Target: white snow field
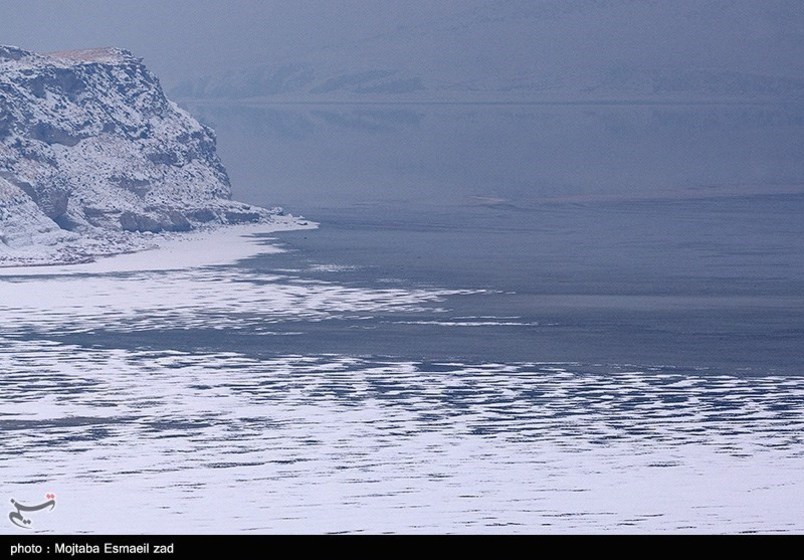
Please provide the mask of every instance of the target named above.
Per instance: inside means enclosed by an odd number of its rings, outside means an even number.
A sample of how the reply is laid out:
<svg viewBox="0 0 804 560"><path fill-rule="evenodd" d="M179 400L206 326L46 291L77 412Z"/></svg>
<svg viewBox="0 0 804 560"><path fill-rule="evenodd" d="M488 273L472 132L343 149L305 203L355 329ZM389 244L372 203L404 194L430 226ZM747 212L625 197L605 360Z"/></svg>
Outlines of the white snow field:
<svg viewBox="0 0 804 560"><path fill-rule="evenodd" d="M704 532L801 532L804 497L803 377L746 377L634 367L596 373L578 364L424 362L371 356L271 354L270 345L284 323L325 321L345 316L369 318L378 313L433 316L455 291L358 288L291 275L260 276L224 262L280 249L253 235L260 226L249 226L183 240L180 254L171 247L70 267L40 267L3 271L0 344L0 478L4 498L39 504L47 493L56 493L56 509L30 514L32 531L63 533L238 533L399 532L403 533ZM204 329L224 337L244 331L263 334L267 351L252 353L170 349L176 330L192 336ZM138 333L165 328L165 345L157 350L137 343ZM24 531L6 522L0 524L3 534Z"/></svg>

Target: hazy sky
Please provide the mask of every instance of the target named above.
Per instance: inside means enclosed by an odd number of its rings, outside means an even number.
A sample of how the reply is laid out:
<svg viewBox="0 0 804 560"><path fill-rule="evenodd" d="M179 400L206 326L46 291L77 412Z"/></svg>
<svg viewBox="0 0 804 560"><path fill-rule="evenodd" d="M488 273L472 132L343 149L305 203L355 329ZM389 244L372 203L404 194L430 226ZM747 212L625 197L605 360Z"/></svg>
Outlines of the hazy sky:
<svg viewBox="0 0 804 560"><path fill-rule="evenodd" d="M193 78L253 64L304 59L306 52L344 43L358 44L331 55L347 57L346 65L379 54L380 66L394 56L421 67L440 62L464 67L466 75L493 73L506 64L516 73L529 67L537 74L547 69L592 69L609 65L690 66L799 77L804 70L804 2L797 0L421 0L1 0L0 5L0 42L36 51L46 51L114 45L130 49L144 59L168 87L185 78ZM475 31L464 31L468 21Z"/></svg>
<svg viewBox="0 0 804 560"><path fill-rule="evenodd" d="M3 0L0 4L0 42L36 51L47 51L104 46L119 46L135 51L166 82L220 71L228 66L264 62L330 44L353 40L392 30L398 26L455 12L484 2L472 0L434 2L426 0L407 0L403 2L354 0L225 0L64 0Z"/></svg>

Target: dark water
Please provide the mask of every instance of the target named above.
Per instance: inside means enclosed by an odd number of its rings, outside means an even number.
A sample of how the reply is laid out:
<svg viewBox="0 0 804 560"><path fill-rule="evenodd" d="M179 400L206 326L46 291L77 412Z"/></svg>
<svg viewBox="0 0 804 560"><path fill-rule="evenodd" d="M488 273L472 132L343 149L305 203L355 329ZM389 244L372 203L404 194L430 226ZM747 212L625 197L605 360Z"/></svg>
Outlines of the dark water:
<svg viewBox="0 0 804 560"><path fill-rule="evenodd" d="M456 360L462 362L575 362L597 370L628 365L741 375L804 374L804 245L796 242L804 237L804 195L687 201L563 205L529 209L455 207L447 214L429 209L394 206L314 211L321 229L268 235L268 239L284 248L286 253L258 256L226 268L228 272L258 285L272 285L276 274L290 282L321 283L355 291L398 290L402 295L418 290L440 293L438 301L411 308L396 306L346 309L339 313L327 308L326 319L292 316L270 324L272 332L289 335L265 339L263 333L240 329L171 328L169 323L134 330L126 343L151 349L184 349L192 351L233 351L252 356L331 354L413 360ZM98 328L88 334L64 334L65 341L116 347L120 335ZM239 309L231 314L248 317L248 309ZM683 229L677 240L669 231ZM394 293L382 296L393 302Z"/></svg>
<svg viewBox="0 0 804 560"><path fill-rule="evenodd" d="M389 105L209 105L187 103L189 109L217 132L219 153L230 174L236 197L260 204L280 204L296 212L309 212L313 207L340 208L370 203L407 203L415 206L434 205L445 212L457 205L494 200L520 207L550 201L643 199L654 197L683 199L736 194L770 194L802 190L804 171L801 149L804 138L804 105L631 105L627 104L587 105L403 104ZM667 232L677 236L677 228Z"/></svg>
<svg viewBox="0 0 804 560"><path fill-rule="evenodd" d="M193 111L215 127L238 195L262 204L279 202L322 223L318 234L293 233L280 236L292 252L278 259L286 267L337 265L318 277L363 286L376 284L481 289L483 294L452 299L436 322L455 322L456 317L493 317L486 324L460 328L389 321L370 327L345 321L327 325L303 342L313 349L400 356L514 360L518 359L677 365L755 374L804 372L804 160L804 107L797 105L426 105L189 105ZM271 270L276 258L247 264L255 270Z"/></svg>
<svg viewBox="0 0 804 560"><path fill-rule="evenodd" d="M443 311L426 318L380 318L372 322L346 320L315 327L305 338L287 343L322 351L399 356L509 361L536 360L705 367L724 372L753 374L804 373L804 245L796 242L804 238L804 195L686 201L563 205L530 209L453 208L449 215L426 209L393 206L320 212L321 230L280 234L290 253L251 260L245 266L266 272L274 267L302 269L320 279L367 287L381 285L476 289L483 293L448 298Z"/></svg>
<svg viewBox="0 0 804 560"><path fill-rule="evenodd" d="M191 109L218 131L221 155L229 167L237 195L264 204L277 201L322 223L319 235L288 234L281 237L295 253L285 258L338 266L321 277L363 285L376 282L488 290L483 295L452 301L443 319L465 316L515 317L503 328L477 326L454 331L434 325L401 325L392 321L354 338L351 325L309 337L311 347L405 356L470 356L474 358L578 360L586 362L665 364L760 374L804 371L802 300L804 293L804 197L804 108L799 105L494 105L427 104L395 105L190 105Z"/></svg>

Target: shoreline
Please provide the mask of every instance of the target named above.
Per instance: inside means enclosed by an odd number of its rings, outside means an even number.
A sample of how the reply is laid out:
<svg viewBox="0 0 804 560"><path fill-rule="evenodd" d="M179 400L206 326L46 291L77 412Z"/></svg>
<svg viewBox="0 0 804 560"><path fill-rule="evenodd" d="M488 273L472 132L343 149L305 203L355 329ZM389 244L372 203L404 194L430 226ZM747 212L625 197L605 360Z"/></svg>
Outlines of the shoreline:
<svg viewBox="0 0 804 560"><path fill-rule="evenodd" d="M230 225L160 237L155 234L151 248L105 256L99 256L90 262L76 263L31 264L0 266L0 277L40 276L176 270L227 264L262 253L280 253L283 249L261 242L256 235L295 230L317 229L318 223L290 215L273 217L270 223Z"/></svg>

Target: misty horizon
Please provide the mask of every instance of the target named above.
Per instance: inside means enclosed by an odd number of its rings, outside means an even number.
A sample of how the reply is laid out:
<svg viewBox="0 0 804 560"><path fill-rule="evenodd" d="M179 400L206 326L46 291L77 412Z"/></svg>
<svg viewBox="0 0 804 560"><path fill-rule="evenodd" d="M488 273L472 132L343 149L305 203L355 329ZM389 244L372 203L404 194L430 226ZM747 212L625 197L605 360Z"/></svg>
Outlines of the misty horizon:
<svg viewBox="0 0 804 560"><path fill-rule="evenodd" d="M311 62L344 67L369 65L431 76L448 71L450 79L498 74L501 78L519 75L534 80L554 73L578 74L615 69L702 69L800 79L804 72L804 8L800 3L783 0L706 3L695 2L571 1L505 2L498 0L473 0L452 4L415 1L396 4L362 1L320 2L192 1L182 0L165 4L134 0L110 3L100 0L61 2L12 0L0 6L0 43L43 52L111 46L125 48L142 57L169 89L182 82L256 66Z"/></svg>

